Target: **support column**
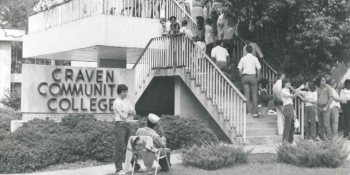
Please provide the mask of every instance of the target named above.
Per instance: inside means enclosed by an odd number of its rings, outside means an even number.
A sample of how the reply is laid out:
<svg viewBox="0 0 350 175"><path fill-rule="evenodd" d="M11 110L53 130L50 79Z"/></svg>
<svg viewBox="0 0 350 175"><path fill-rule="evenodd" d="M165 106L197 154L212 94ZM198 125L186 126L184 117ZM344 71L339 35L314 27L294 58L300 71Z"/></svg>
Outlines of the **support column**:
<svg viewBox="0 0 350 175"><path fill-rule="evenodd" d="M5 90L10 90L11 86L11 42L5 41L0 41L0 100L4 98L4 94ZM0 107L2 107L2 104L0 104Z"/></svg>
<svg viewBox="0 0 350 175"><path fill-rule="evenodd" d="M181 79L177 77L175 79L175 91L174 96L175 94L174 101L174 115L181 115Z"/></svg>

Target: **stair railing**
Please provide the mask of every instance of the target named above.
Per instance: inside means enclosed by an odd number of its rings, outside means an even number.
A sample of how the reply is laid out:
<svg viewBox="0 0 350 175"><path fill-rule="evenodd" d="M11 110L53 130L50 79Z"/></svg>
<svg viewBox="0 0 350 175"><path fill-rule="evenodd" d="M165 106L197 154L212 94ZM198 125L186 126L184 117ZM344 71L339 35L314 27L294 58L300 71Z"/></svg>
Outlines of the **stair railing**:
<svg viewBox="0 0 350 175"><path fill-rule="evenodd" d="M217 109L221 117L221 121L229 124L235 137L242 137L245 143L246 135L246 98L241 93L215 64L205 53L200 47L185 35L172 35L174 36L169 36L154 38L150 41L133 68L136 70L136 94L142 86L146 79L154 69L167 69L178 68L184 70L201 90Z"/></svg>
<svg viewBox="0 0 350 175"><path fill-rule="evenodd" d="M304 133L304 106L305 102L303 97L299 95L298 97L294 99L294 109L296 112L297 117L301 124L301 126L300 127L296 129L296 132ZM271 65L265 60L260 59L261 67L261 78L269 80L275 80L278 79L278 72L274 69L273 69ZM237 66L242 56L243 58L243 49L246 44L239 36L236 42L236 50ZM269 81L269 82L267 86L267 91L269 95L273 94L272 88L273 88L274 83L273 81ZM303 134L301 134L301 137L304 138Z"/></svg>

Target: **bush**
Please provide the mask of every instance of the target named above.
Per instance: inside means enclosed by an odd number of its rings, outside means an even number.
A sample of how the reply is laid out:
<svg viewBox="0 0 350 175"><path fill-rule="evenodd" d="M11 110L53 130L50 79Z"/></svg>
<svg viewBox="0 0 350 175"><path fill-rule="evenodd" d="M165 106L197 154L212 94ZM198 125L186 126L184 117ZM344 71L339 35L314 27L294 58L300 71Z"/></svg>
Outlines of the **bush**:
<svg viewBox="0 0 350 175"><path fill-rule="evenodd" d="M345 140L341 138L334 138L325 142L315 142L305 141L297 142L296 146L286 143L284 143L277 148L278 161L284 163L291 164L304 167L329 167L334 168L338 167L343 164L347 157L349 153L344 146Z"/></svg>
<svg viewBox="0 0 350 175"><path fill-rule="evenodd" d="M248 162L248 156L252 151L245 152L242 147L233 147L232 145L222 144L211 143L209 144L204 144L200 146L195 145L187 149L182 149L182 158L184 166L191 166L207 170L214 170L235 165L236 164L243 164Z"/></svg>
<svg viewBox="0 0 350 175"><path fill-rule="evenodd" d="M3 105L8 107L14 110L18 111L21 107L21 96L17 93L15 91L5 90L5 94L4 92L5 97L4 99L0 99L0 103L4 104Z"/></svg>
<svg viewBox="0 0 350 175"><path fill-rule="evenodd" d="M33 172L51 165L63 163L70 163L78 161L93 160L105 162L112 162L114 157L115 143L114 122L98 121L92 114L78 114L76 115L68 115L63 118L61 122L55 122L51 120L43 120L35 119L25 123L13 133L0 134L0 173L10 173ZM165 135L168 139L168 147L174 150L179 148L191 146L195 144L200 145L204 142L219 142L214 133L203 123L195 119L185 118L181 118L177 116L163 116L160 125L164 127ZM132 135L135 135L136 130L140 127L146 126L147 121L147 117L139 117L141 123L132 125ZM158 125L156 131L161 134Z"/></svg>
<svg viewBox="0 0 350 175"><path fill-rule="evenodd" d="M21 113L17 112L12 109L6 109L0 108L0 133L5 132L10 132L11 120L20 120L22 118Z"/></svg>
<svg viewBox="0 0 350 175"><path fill-rule="evenodd" d="M154 128L158 134L162 136L162 134L160 130L160 126L162 126L164 130L165 137L167 138L167 147L171 149L171 150L175 150L188 147L195 145L201 146L204 143L211 143L209 142L218 143L219 140L213 131L209 129L207 125L203 122L197 119L191 118L183 118L179 116L165 115L161 117L160 123ZM140 124L133 127L132 131L133 135L136 131L136 127L143 127L147 125L147 117L137 117L136 119L140 120Z"/></svg>
<svg viewBox="0 0 350 175"><path fill-rule="evenodd" d="M50 165L62 163L69 163L78 161L93 160L109 162L113 161L114 141L113 124L105 121L97 121L91 114L66 115L60 123L49 120L44 120L34 119L25 124L17 130L4 136L2 141L0 141L0 173L9 173L32 172Z"/></svg>

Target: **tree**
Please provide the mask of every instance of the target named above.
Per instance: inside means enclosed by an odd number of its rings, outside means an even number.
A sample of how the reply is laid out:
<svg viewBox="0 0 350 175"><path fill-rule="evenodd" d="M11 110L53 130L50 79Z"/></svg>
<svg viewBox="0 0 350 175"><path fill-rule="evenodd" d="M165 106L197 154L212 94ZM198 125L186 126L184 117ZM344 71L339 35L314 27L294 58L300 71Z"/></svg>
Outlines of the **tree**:
<svg viewBox="0 0 350 175"><path fill-rule="evenodd" d="M286 72L290 77L297 77L312 78L321 73L329 73L331 68L340 62L348 63L350 54L350 21L349 12L350 10L349 1L341 0L229 0L230 5L230 12L240 20L238 27L240 36L243 37L248 33L252 33L255 38L255 42L259 44L263 51L266 59L277 70Z"/></svg>
<svg viewBox="0 0 350 175"><path fill-rule="evenodd" d="M12 29L16 29L27 30L28 26L28 15L33 12L33 3L39 0L1 0L0 3L0 26L1 28Z"/></svg>

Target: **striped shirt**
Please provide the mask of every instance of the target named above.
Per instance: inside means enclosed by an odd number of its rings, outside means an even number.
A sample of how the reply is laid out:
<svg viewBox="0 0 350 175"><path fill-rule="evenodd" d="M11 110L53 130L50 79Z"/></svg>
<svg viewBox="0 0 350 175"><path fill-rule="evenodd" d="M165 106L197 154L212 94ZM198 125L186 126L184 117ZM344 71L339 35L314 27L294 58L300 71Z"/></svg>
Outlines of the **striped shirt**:
<svg viewBox="0 0 350 175"><path fill-rule="evenodd" d="M152 137L154 144L156 148L166 147L166 141L161 138L154 130L148 127L143 127L145 128L140 128L136 131L136 135L139 136L148 136Z"/></svg>

